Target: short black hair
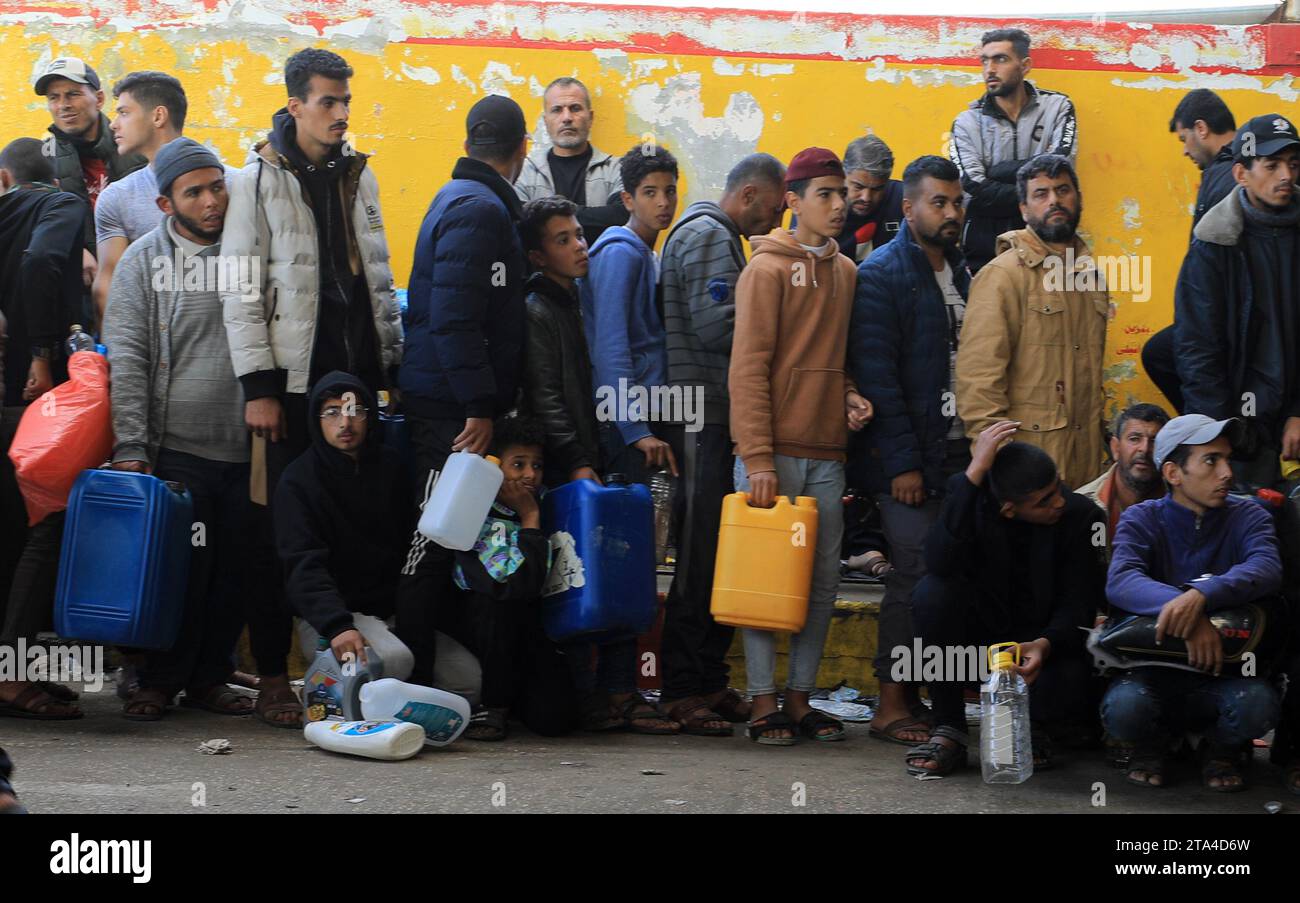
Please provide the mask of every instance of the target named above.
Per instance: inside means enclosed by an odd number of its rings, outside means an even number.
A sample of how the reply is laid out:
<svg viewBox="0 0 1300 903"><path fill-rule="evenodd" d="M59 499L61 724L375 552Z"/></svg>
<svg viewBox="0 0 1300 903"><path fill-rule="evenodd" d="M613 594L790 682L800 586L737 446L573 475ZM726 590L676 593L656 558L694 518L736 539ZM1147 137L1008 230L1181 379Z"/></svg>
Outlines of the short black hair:
<svg viewBox="0 0 1300 903"><path fill-rule="evenodd" d="M493 435L490 452L499 457L507 449L513 446L535 446L544 449L546 440L545 429L539 421L529 417L517 415L507 415L496 420L493 426Z"/></svg>
<svg viewBox="0 0 1300 903"><path fill-rule="evenodd" d="M922 181L927 177L949 182L955 181L960 182L960 172L954 163L948 158L936 155L924 155L909 163L903 173L903 185L904 197L914 199L919 191Z"/></svg>
<svg viewBox="0 0 1300 903"><path fill-rule="evenodd" d="M794 193L802 199L805 195L807 189L811 183L812 178L804 178L785 183L785 190Z"/></svg>
<svg viewBox="0 0 1300 903"><path fill-rule="evenodd" d="M543 102L545 106L545 96L552 88L576 86L582 90L586 96L588 109L591 109L592 105L590 91L584 83L575 77L569 76L561 76L551 81L544 90L543 95Z"/></svg>
<svg viewBox="0 0 1300 903"><path fill-rule="evenodd" d="M677 160L668 150L658 143L647 144L639 142L623 155L620 162L620 173L624 190L633 195L641 183L651 174L657 172L668 172L676 179L679 174Z"/></svg>
<svg viewBox="0 0 1300 903"><path fill-rule="evenodd" d="M989 474L990 489L997 502L1018 503L1032 494L1050 486L1059 480L1058 467L1050 455L1040 447L1023 442L1013 441L1004 446L997 454Z"/></svg>
<svg viewBox="0 0 1300 903"><path fill-rule="evenodd" d="M732 167L727 176L724 191L729 194L749 184L770 184L779 187L783 184L786 168L778 158L766 153L754 153L743 158Z"/></svg>
<svg viewBox="0 0 1300 903"><path fill-rule="evenodd" d="M578 209L576 204L568 199L558 195L553 195L532 200L524 204L519 229L525 251L540 250L546 226L553 217L575 217Z"/></svg>
<svg viewBox="0 0 1300 903"><path fill-rule="evenodd" d="M1031 158L1017 171L1016 179L1018 198L1021 203L1027 203L1028 184L1030 180L1040 175L1045 175L1050 178L1055 178L1064 172L1068 176L1076 191L1079 191L1079 182L1075 168L1066 156L1055 154L1040 154Z"/></svg>
<svg viewBox="0 0 1300 903"><path fill-rule="evenodd" d="M1194 446L1185 443L1178 445L1166 455L1162 464L1163 469L1163 462L1172 462L1181 470L1185 472Z"/></svg>
<svg viewBox="0 0 1300 903"><path fill-rule="evenodd" d="M1235 119L1229 108L1219 95L1209 89L1199 88L1191 91L1182 98L1176 107L1169 124L1169 132L1175 132L1180 128L1191 128L1197 120L1204 121L1213 133L1222 134L1236 131Z"/></svg>
<svg viewBox="0 0 1300 903"><path fill-rule="evenodd" d="M1118 413L1114 422L1112 435L1116 437L1121 436L1125 425L1131 420L1147 423L1153 423L1163 427L1170 419L1168 413L1160 406L1149 403L1140 403L1127 407Z"/></svg>
<svg viewBox="0 0 1300 903"><path fill-rule="evenodd" d="M0 153L0 169L7 170L17 183L52 182L54 178L53 158L43 154L43 142L34 138L19 138L10 142Z"/></svg>
<svg viewBox="0 0 1300 903"><path fill-rule="evenodd" d="M1011 43L1016 54L1022 59L1028 56L1030 47L1030 36L1020 28L1002 28L989 31L981 36L981 47L990 43L1007 41Z"/></svg>
<svg viewBox="0 0 1300 903"><path fill-rule="evenodd" d="M308 100L311 77L316 75L335 80L349 80L354 74L352 67L339 55L331 51L320 48L305 48L289 57L285 65L285 80L288 96Z"/></svg>
<svg viewBox="0 0 1300 903"><path fill-rule="evenodd" d="M187 98L181 82L173 76L159 71L137 71L129 73L113 85L112 94L116 98L127 92L143 108L150 112L158 106L166 107L171 125L178 131L183 130L188 108Z"/></svg>

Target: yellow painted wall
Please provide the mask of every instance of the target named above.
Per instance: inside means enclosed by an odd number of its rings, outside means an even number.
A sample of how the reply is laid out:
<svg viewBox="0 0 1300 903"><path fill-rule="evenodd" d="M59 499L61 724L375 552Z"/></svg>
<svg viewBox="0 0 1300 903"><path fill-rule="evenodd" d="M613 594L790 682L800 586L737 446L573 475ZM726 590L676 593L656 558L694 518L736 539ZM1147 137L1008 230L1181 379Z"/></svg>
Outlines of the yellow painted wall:
<svg viewBox="0 0 1300 903"><path fill-rule="evenodd" d="M785 159L812 143L842 151L848 141L869 129L888 141L898 161L896 178L907 161L923 153L942 153L953 116L981 91L973 67L932 67L860 62L629 53L624 57L582 49L519 49L481 44L346 43L315 41L343 53L354 67L353 144L374 156L398 285L407 281L416 231L426 206L459 155L465 111L487 90L505 91L519 101L540 130L540 88L555 76L574 74L591 86L597 115L592 141L609 152L621 153L648 131L683 159L686 199L712 196L732 161L758 149ZM1069 93L1078 108L1079 167L1085 204L1083 227L1097 253L1151 255L1154 286L1149 303L1139 304L1120 294L1108 342L1110 404L1159 398L1140 370L1136 350L1146 335L1171 322L1173 284L1186 246L1198 174L1166 127L1184 87L1175 75L1159 90L1135 87L1152 79L1147 72L1039 69L1031 76L1040 85ZM186 134L215 147L229 164L238 166L284 100L282 62L309 38L205 39L202 28L173 33L0 25L0 108L6 111L3 139L42 134L49 120L42 99L31 92L30 76L41 58L79 54L96 66L106 85L132 69L163 69L180 77L192 104ZM1300 103L1251 88L1220 90L1240 122L1253 115L1275 111L1300 120ZM657 104L653 99L670 79L676 93ZM1279 87L1277 78L1261 77L1257 85Z"/></svg>

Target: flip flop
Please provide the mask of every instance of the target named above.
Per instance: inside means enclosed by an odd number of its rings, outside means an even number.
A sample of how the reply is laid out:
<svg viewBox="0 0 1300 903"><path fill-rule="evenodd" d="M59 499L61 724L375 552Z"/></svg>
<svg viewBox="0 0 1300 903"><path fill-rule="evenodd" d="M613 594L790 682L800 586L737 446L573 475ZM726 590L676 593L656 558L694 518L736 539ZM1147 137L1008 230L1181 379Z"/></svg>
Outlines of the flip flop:
<svg viewBox="0 0 1300 903"><path fill-rule="evenodd" d="M302 730L302 702L291 687L284 687L274 690L261 690L253 711L259 720L273 727L295 730ZM273 717L286 712L296 712L299 717L293 720L283 721Z"/></svg>
<svg viewBox="0 0 1300 903"><path fill-rule="evenodd" d="M798 744L797 728L792 719L782 711L778 710L770 714L748 723L747 732L749 739L761 745L780 746L792 746ZM785 729L795 736L787 737L768 737L764 735L768 730Z"/></svg>
<svg viewBox="0 0 1300 903"><path fill-rule="evenodd" d="M12 700L7 702L0 702L0 716L4 716L34 720L74 720L82 718L85 714L74 704L58 699L52 694L35 684L30 684ZM41 707L47 711L35 711ZM52 706L57 711L49 711Z"/></svg>
<svg viewBox="0 0 1300 903"><path fill-rule="evenodd" d="M188 688L178 704L184 707L202 710L225 716L245 716L253 714L254 707L251 699L222 684L218 684L203 690L196 689L192 695ZM245 707L234 707L228 704L222 705L223 700L230 702L240 700L250 703Z"/></svg>
<svg viewBox="0 0 1300 903"><path fill-rule="evenodd" d="M927 741L908 740L900 737L899 733L905 730L913 729L925 733L928 740L929 732L933 729L918 717L909 714L893 721L881 728L869 728L869 736L876 739L911 747L916 746Z"/></svg>

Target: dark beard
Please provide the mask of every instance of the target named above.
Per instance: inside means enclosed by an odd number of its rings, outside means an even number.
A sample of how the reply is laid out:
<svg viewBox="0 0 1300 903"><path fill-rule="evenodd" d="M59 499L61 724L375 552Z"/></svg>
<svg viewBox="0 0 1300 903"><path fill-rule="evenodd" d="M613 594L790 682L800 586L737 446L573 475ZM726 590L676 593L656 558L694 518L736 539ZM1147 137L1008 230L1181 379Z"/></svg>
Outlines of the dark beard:
<svg viewBox="0 0 1300 903"><path fill-rule="evenodd" d="M174 209L173 215L179 224L183 226L191 234L205 241L215 242L221 238L222 230L211 231L203 228L193 221L183 215L178 211Z"/></svg>
<svg viewBox="0 0 1300 903"><path fill-rule="evenodd" d="M1043 220L1031 219L1026 222L1043 241L1051 243L1062 243L1074 237L1081 215L1081 209L1072 213L1065 211L1068 217L1066 221L1049 224ZM1050 216L1058 207L1048 211L1044 216Z"/></svg>
<svg viewBox="0 0 1300 903"><path fill-rule="evenodd" d="M998 97L1008 97L1013 95L1021 89L1023 82L1019 82L1013 85L1004 81L999 89L995 90L985 88L991 96Z"/></svg>
<svg viewBox="0 0 1300 903"><path fill-rule="evenodd" d="M943 226L941 225L937 230L932 233L917 233L921 241L932 246L941 248L946 250L954 248L958 245L961 235L960 224L956 231L950 236L945 236L942 232Z"/></svg>
<svg viewBox="0 0 1300 903"><path fill-rule="evenodd" d="M1157 473L1153 474L1152 478L1146 481L1135 479L1130 471L1120 468L1119 475L1122 481L1140 498L1146 498L1154 494L1151 490L1163 485L1163 478Z"/></svg>

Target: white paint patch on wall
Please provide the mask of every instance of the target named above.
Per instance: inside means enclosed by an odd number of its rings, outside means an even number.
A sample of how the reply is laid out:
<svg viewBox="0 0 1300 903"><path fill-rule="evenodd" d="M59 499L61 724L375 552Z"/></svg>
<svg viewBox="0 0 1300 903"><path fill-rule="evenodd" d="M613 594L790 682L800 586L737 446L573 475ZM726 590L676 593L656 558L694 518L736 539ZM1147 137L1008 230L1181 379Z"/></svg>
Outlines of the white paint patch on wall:
<svg viewBox="0 0 1300 903"><path fill-rule="evenodd" d="M1263 78L1241 74L1215 74L1195 73L1177 77L1153 76L1138 80L1119 78L1112 79L1111 84L1119 87L1152 91L1170 90L1184 92L1197 88L1207 88L1214 91L1237 90L1250 90L1275 96L1290 104L1300 98L1300 93L1293 78L1279 77L1266 86Z"/></svg>
<svg viewBox="0 0 1300 903"><path fill-rule="evenodd" d="M437 85L442 81L441 77L437 71L431 67L410 66L410 64L403 62L400 67L401 75L409 79L431 85Z"/></svg>
<svg viewBox="0 0 1300 903"><path fill-rule="evenodd" d="M1122 200L1119 208L1123 218L1123 225L1125 229L1130 230L1140 229L1142 226L1140 203L1136 198L1127 197Z"/></svg>
<svg viewBox="0 0 1300 903"><path fill-rule="evenodd" d="M730 63L724 59L719 57L714 57L712 64L712 70L716 75L723 76L743 76L745 71L745 67L743 63Z"/></svg>
<svg viewBox="0 0 1300 903"><path fill-rule="evenodd" d="M484 94L499 94L509 96L509 85L526 84L526 77L519 75L515 75L511 67L507 64L490 60L485 66L480 81L480 85Z"/></svg>

